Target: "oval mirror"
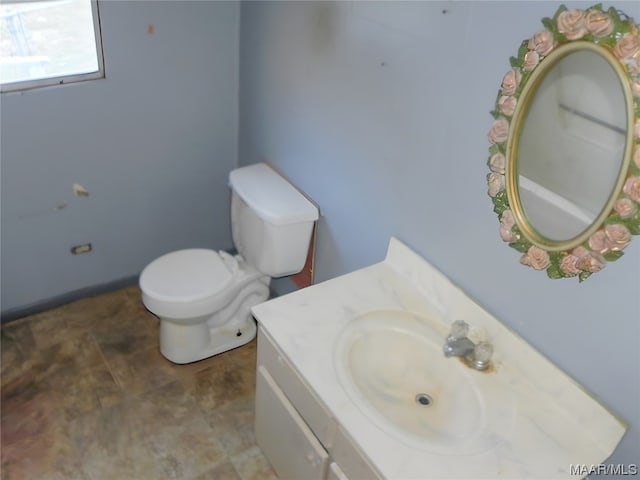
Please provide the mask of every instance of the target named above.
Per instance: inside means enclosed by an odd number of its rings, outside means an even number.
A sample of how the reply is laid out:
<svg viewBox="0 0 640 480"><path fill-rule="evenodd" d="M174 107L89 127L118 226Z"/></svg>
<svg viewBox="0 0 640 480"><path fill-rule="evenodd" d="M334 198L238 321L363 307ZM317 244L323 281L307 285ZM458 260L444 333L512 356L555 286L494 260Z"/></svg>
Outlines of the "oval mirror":
<svg viewBox="0 0 640 480"><path fill-rule="evenodd" d="M579 46L578 51L556 51L562 56L555 64L549 63L539 84L522 101L529 101L528 107L520 110L523 116L517 136L508 150L515 177L508 180L515 183L515 194L519 197L513 204L518 206L531 229L529 233L537 242L551 247L577 238L594 224L607 205L619 177L625 153L629 117L625 104L625 92L618 73L609 60L602 56L601 52ZM536 85L532 77L529 85Z"/></svg>
<svg viewBox="0 0 640 480"><path fill-rule="evenodd" d="M633 20L612 8L605 12L597 5L586 10L568 10L563 5L552 19L542 19L545 29L522 43L517 57L511 59L512 68L504 77L493 114L495 118L489 137L491 143L488 174L489 192L500 221L500 234L503 240L522 253L521 263L546 272L552 279L577 276L581 281L621 256L632 235L640 233L640 62L640 32Z"/></svg>

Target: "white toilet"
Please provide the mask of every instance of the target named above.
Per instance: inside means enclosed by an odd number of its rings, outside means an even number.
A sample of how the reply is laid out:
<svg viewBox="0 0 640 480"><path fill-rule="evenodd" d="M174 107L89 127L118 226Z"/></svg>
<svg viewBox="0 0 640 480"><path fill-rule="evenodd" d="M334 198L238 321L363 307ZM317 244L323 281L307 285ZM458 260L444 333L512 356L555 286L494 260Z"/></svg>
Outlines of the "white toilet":
<svg viewBox="0 0 640 480"><path fill-rule="evenodd" d="M189 249L172 252L157 258L142 271L139 280L144 306L160 319L160 351L170 361L181 364L197 361L245 344L255 337L256 327L249 308L268 299L270 278L298 273L305 264L314 222L318 217L318 209L289 183L266 164L260 163L232 170L229 177L231 189L231 224L233 240L239 254L234 256L222 251L203 249Z"/></svg>

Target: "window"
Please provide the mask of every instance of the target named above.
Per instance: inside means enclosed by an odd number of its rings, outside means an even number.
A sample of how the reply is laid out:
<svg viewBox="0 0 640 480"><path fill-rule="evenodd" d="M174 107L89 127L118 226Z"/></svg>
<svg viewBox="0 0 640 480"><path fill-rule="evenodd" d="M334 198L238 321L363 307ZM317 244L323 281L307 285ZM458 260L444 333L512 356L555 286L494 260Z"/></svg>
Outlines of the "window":
<svg viewBox="0 0 640 480"><path fill-rule="evenodd" d="M21 90L43 86L68 83L96 78L104 77L97 0L0 0L0 82L2 91Z"/></svg>

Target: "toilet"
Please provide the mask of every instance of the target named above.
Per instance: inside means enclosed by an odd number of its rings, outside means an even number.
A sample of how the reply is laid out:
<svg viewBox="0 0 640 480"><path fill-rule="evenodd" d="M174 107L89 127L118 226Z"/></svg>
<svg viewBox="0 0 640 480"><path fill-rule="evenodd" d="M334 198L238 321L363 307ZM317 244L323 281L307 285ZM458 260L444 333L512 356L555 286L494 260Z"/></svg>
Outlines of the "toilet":
<svg viewBox="0 0 640 480"><path fill-rule="evenodd" d="M242 345L252 340L256 334L256 325L249 308L268 299L270 279L297 273L304 268L314 223L318 217L318 208L267 164L259 163L232 170L229 176L231 191L231 222L232 238L238 254L232 255L224 251L196 248L175 251L157 258L144 268L139 280L144 306L160 320L160 351L170 361L181 364L198 361Z"/></svg>

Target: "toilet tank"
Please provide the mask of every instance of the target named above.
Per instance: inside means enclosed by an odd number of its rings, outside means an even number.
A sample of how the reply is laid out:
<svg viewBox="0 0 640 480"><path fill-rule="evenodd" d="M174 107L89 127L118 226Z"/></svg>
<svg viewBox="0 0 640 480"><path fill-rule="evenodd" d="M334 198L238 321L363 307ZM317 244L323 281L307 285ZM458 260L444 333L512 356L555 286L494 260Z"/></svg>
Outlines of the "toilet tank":
<svg viewBox="0 0 640 480"><path fill-rule="evenodd" d="M271 277L279 277L298 273L304 266L310 242L314 221L318 219L318 209L294 187L274 170L263 162L232 170L229 179L232 191L231 204L231 221L233 241L238 251L247 261L261 272Z"/></svg>

